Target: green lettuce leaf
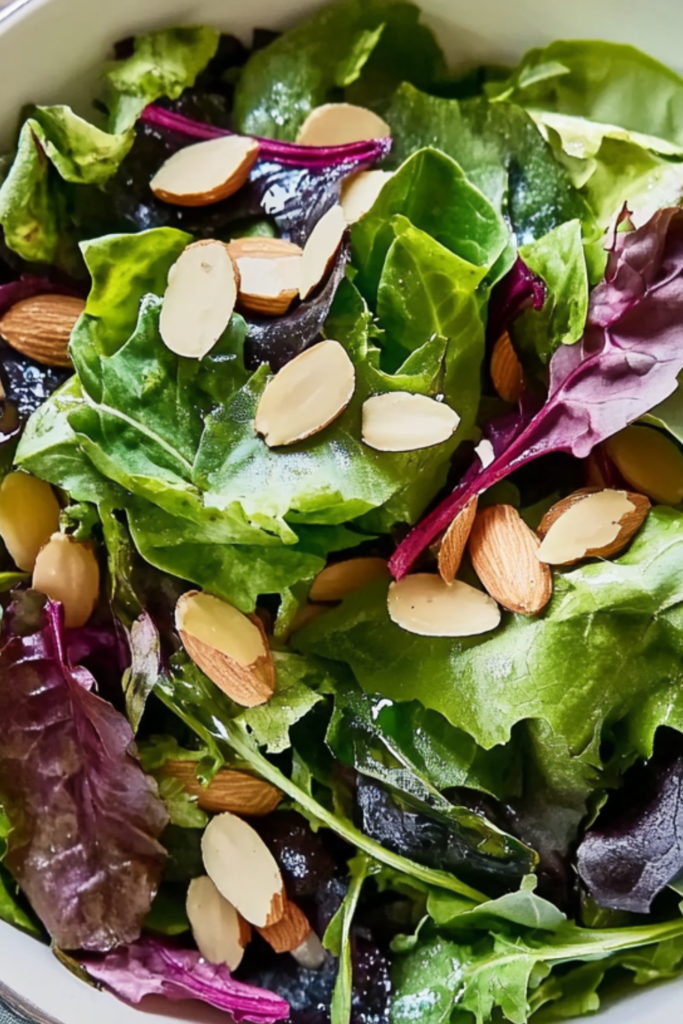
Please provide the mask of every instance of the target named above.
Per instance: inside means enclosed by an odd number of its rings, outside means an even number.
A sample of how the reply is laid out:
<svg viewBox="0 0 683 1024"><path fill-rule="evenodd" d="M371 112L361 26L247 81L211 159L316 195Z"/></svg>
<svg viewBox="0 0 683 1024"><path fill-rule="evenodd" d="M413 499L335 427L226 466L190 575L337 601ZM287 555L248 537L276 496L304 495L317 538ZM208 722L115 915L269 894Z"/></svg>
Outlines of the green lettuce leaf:
<svg viewBox="0 0 683 1024"><path fill-rule="evenodd" d="M340 90L346 89L346 100L364 105L381 106L403 80L425 88L446 76L446 65L443 55L431 31L419 23L419 7L401 0L341 0L300 22L269 45L251 56L238 82L235 98L235 115L238 129L247 134L294 140L303 121L314 108L338 97Z"/></svg>
<svg viewBox="0 0 683 1024"><path fill-rule="evenodd" d="M425 233L460 259L459 276L463 280L468 274L473 288L482 280L509 247L509 232L499 215L485 196L469 182L455 160L435 149L419 147L417 153L407 153L405 162L383 188L371 211L356 224L352 231L352 254L354 266L358 272L354 281L370 302L374 301L387 254L398 232L393 220L397 216L408 220L414 227Z"/></svg>
<svg viewBox="0 0 683 1024"><path fill-rule="evenodd" d="M161 30L136 37L132 56L113 65L104 75L109 95L110 127L112 132L124 132L131 128L144 108L160 97L178 98L184 89L193 85L197 76L206 66L216 53L220 36L218 30L207 27L180 27Z"/></svg>
<svg viewBox="0 0 683 1024"><path fill-rule="evenodd" d="M295 635L298 649L348 663L365 690L395 701L417 701L437 711L486 749L509 742L515 723L526 720L526 760L536 774L532 788L537 795L547 786L558 818L565 807L564 842L568 841L585 811L585 799L600 783L600 743L617 725L631 750L650 757L656 728L663 723L683 730L683 701L676 681L683 643L683 553L681 512L657 507L627 554L613 562L596 562L556 575L554 599L542 619L504 615L501 627L489 635L458 640L423 638L404 632L388 619L385 585L367 588Z"/></svg>
<svg viewBox="0 0 683 1024"><path fill-rule="evenodd" d="M541 310L526 309L513 323L509 331L519 351L535 355L545 367L560 344L573 344L583 336L588 310L588 277L580 221L574 220L562 225L537 241L520 249L520 254L527 266L545 282L547 290L546 298Z"/></svg>
<svg viewBox="0 0 683 1024"><path fill-rule="evenodd" d="M568 221L579 219L589 237L595 233L594 219L587 202L573 186L566 170L556 160L551 149L526 111L511 103L492 104L483 99L460 101L429 96L408 85L404 85L397 91L387 115L395 139L390 161L395 167L417 150L429 145L440 149L457 161L469 179L510 222L520 244L529 244Z"/></svg>
<svg viewBox="0 0 683 1024"><path fill-rule="evenodd" d="M82 238L111 228L112 216L96 186L102 185L115 171L134 143L133 131L109 134L83 120L65 106L31 108L29 118L23 124L14 161L0 189L0 220L7 245L25 260L53 264L77 276L82 276L82 265L77 245Z"/></svg>
<svg viewBox="0 0 683 1024"><path fill-rule="evenodd" d="M489 90L496 98L514 102L526 108L576 116L656 137L683 148L683 80L673 71L633 46L599 41L557 41L546 47L529 51L507 81L494 84Z"/></svg>

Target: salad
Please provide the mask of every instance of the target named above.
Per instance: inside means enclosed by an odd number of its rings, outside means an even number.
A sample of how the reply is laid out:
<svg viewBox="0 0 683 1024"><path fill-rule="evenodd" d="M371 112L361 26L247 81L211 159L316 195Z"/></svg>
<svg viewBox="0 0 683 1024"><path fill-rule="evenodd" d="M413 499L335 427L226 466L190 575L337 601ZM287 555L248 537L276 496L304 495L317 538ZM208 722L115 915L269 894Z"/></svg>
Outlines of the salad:
<svg viewBox="0 0 683 1024"><path fill-rule="evenodd" d="M239 1021L350 1024L470 1024L563 1020L596 1011L603 996L683 971L683 391L683 79L631 46L566 40L529 52L517 66L451 71L417 7L403 0L342 0L282 34L256 30L251 48L211 27L179 27L119 41L87 119L61 104L24 110L14 150L1 160L0 215L0 559L0 918L48 943L67 969L135 1004L148 994L209 1002Z"/></svg>

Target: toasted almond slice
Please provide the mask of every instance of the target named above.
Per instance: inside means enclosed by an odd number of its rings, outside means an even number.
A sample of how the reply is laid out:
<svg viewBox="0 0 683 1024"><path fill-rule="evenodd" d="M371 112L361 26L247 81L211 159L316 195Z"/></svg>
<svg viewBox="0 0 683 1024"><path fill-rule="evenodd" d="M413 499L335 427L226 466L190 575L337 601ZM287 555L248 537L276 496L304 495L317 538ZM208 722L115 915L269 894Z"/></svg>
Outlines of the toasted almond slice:
<svg viewBox="0 0 683 1024"><path fill-rule="evenodd" d="M276 924L284 916L286 901L283 881L278 865L265 844L253 828L241 819L229 813L224 813L214 817L205 830L202 840L202 852L205 869L219 891L249 923L260 928Z"/></svg>
<svg viewBox="0 0 683 1024"><path fill-rule="evenodd" d="M489 594L505 608L526 615L537 615L548 603L552 595L552 575L547 566L539 562L537 556L540 540L521 518L515 509L508 505L495 505L484 509L477 514L469 540L469 549L473 567Z"/></svg>
<svg viewBox="0 0 683 1024"><path fill-rule="evenodd" d="M385 559L377 557L357 557L326 566L314 579L308 598L314 602L329 602L340 601L350 594L380 580L390 581L390 574Z"/></svg>
<svg viewBox="0 0 683 1024"><path fill-rule="evenodd" d="M293 243L277 238L256 238L236 239L228 244L228 250L237 267L240 280L238 302L243 309L265 315L284 315L298 294L301 272L302 249Z"/></svg>
<svg viewBox="0 0 683 1024"><path fill-rule="evenodd" d="M393 172L378 170L358 171L344 180L341 191L341 204L347 224L351 225L355 223L371 210L375 203L386 182L393 177Z"/></svg>
<svg viewBox="0 0 683 1024"><path fill-rule="evenodd" d="M362 410L362 440L368 446L381 451L402 452L427 448L447 441L457 429L460 422L458 414L447 404L422 395L405 392L390 392L372 397L364 402Z"/></svg>
<svg viewBox="0 0 683 1024"><path fill-rule="evenodd" d="M539 560L552 565L567 565L589 557L609 558L624 549L644 522L650 510L650 501L643 495L611 489L596 490L583 488L556 504L546 513L539 527L539 534L542 538L541 546L536 553Z"/></svg>
<svg viewBox="0 0 683 1024"><path fill-rule="evenodd" d="M676 505L683 501L683 454L669 437L657 430L646 426L630 426L608 440L606 444L607 452L626 482L636 490L645 494L655 502L671 505Z"/></svg>
<svg viewBox="0 0 683 1024"><path fill-rule="evenodd" d="M78 628L85 625L94 611L99 595L100 578L99 565L91 544L77 541L63 533L55 533L38 554L33 572L32 588L63 604L64 622L67 628Z"/></svg>
<svg viewBox="0 0 683 1024"><path fill-rule="evenodd" d="M185 147L166 160L151 180L150 187L157 198L175 205L191 207L206 206L224 199L238 191L246 182L259 155L259 145L254 139L236 135L232 135L197 143Z"/></svg>
<svg viewBox="0 0 683 1024"><path fill-rule="evenodd" d="M366 108L346 103L330 103L319 106L310 113L299 130L296 141L299 145L320 146L333 146L362 141L389 137L392 133L389 125L373 112Z"/></svg>
<svg viewBox="0 0 683 1024"><path fill-rule="evenodd" d="M285 365L268 383L259 402L255 419L255 429L269 447L290 445L316 434L336 419L349 404L355 389L355 369L345 350L337 341L325 340L311 347Z"/></svg>
<svg viewBox="0 0 683 1024"><path fill-rule="evenodd" d="M478 500L475 495L454 519L444 535L439 548L438 561L438 567L441 578L447 583L452 583L458 572L467 544L477 511Z"/></svg>
<svg viewBox="0 0 683 1024"><path fill-rule="evenodd" d="M238 286L237 270L224 243L214 240L205 240L189 245L170 269L160 317L159 329L163 341L172 352L187 358L201 359L213 348L228 326L237 300Z"/></svg>
<svg viewBox="0 0 683 1024"><path fill-rule="evenodd" d="M235 970L241 962L246 946L251 939L251 927L239 914L233 905L223 897L209 876L202 876L192 880L187 893L186 910L197 946L203 958L210 963L218 965L225 964L231 970Z"/></svg>
<svg viewBox="0 0 683 1024"><path fill-rule="evenodd" d="M71 333L77 320L85 309L85 302L80 298L56 294L43 294L17 302L0 318L0 334L12 348L24 355L46 366L70 368L72 365L68 350Z"/></svg>
<svg viewBox="0 0 683 1024"><path fill-rule="evenodd" d="M283 916L278 922L267 927L260 927L256 930L269 944L275 952L280 953L292 952L302 945L307 939L311 931L311 927L307 918L297 905L287 899Z"/></svg>
<svg viewBox="0 0 683 1024"><path fill-rule="evenodd" d="M273 694L275 686L275 670L264 627L260 619L255 615L247 616L227 602L208 594L192 591L183 595L176 604L175 622L185 649L194 662L214 683L237 703L246 707L253 707L267 702Z"/></svg>
<svg viewBox="0 0 683 1024"><path fill-rule="evenodd" d="M463 582L445 583L440 576L432 574L413 574L389 585L388 610L391 619L404 630L424 636L445 637L458 637L483 634L496 628L500 621L500 611L495 602L486 594Z"/></svg>
<svg viewBox="0 0 683 1024"><path fill-rule="evenodd" d="M509 334L506 330L496 341L492 354L490 368L492 382L497 393L504 401L512 403L518 402L524 388L524 377L522 367L513 347Z"/></svg>
<svg viewBox="0 0 683 1024"><path fill-rule="evenodd" d="M301 299L305 300L327 276L341 245L347 226L341 205L335 205L323 215L314 228L305 245L302 258L299 291Z"/></svg>
<svg viewBox="0 0 683 1024"><path fill-rule="evenodd" d="M48 483L22 472L11 472L0 483L0 535L10 555L19 569L32 573L39 552L59 529L60 508L52 488Z"/></svg>
<svg viewBox="0 0 683 1024"><path fill-rule="evenodd" d="M282 798L281 792L269 783L245 772L229 769L221 769L211 780L207 787L201 784L196 774L196 764L189 761L173 761L166 762L163 768L163 773L179 780L187 793L196 798L199 808L216 813L227 811L247 817L256 817L265 816L275 810Z"/></svg>

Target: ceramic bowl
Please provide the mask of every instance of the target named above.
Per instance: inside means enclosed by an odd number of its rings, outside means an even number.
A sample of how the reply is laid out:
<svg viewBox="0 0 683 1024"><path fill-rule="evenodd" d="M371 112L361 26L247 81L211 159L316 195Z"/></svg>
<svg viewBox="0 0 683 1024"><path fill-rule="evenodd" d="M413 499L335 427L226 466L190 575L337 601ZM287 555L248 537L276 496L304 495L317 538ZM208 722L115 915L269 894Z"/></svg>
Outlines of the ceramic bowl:
<svg viewBox="0 0 683 1024"><path fill-rule="evenodd" d="M2 86L0 109L0 151L12 142L18 112L24 103L71 103L78 112L87 115L99 72L117 39L151 28L184 23L210 23L248 39L252 27L282 28L321 4L316 0L143 0L16 0L0 11L0 63ZM679 71L683 70L683 4L678 0L649 0L648 4L628 0L480 0L421 0L426 16L453 62L472 63L482 60L513 62L527 49L560 38L592 38L634 43ZM141 1024L141 1010L128 1007L110 995L93 990L66 972L43 946L0 922L0 999L42 1024ZM606 1007L597 1018L601 1024L669 1024L683 1019L683 980L642 990ZM152 1013L156 1024L225 1022L226 1016L191 1002L170 1004L152 998L142 1003L142 1012Z"/></svg>

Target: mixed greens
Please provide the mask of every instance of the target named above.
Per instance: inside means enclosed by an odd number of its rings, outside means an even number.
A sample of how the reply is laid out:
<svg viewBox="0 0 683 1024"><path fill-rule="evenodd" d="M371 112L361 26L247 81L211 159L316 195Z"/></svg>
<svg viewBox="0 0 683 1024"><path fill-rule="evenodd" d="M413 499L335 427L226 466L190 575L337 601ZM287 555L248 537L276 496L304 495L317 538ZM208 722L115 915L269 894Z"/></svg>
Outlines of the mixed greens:
<svg viewBox="0 0 683 1024"><path fill-rule="evenodd" d="M403 0L341 0L281 35L258 29L250 47L209 27L174 28L118 42L90 123L65 106L29 108L0 171L0 558L0 918L46 941L70 970L136 1004L147 993L204 1000L241 1020L381 1024L555 1021L597 1011L603 994L683 972L681 785L683 777L683 396L683 79L632 47L601 42L558 42L525 55L518 67L452 71L416 6ZM241 179L215 195L160 197L156 176L207 143L248 150ZM234 299L204 353L189 351L215 310L201 307L199 283L188 290L188 317L170 345L168 323L183 260L200 242L207 272L225 264ZM309 268L322 244L323 260L309 287L250 296L243 261L300 260ZM274 444L261 422L305 418L337 389L341 396L330 415ZM306 144L307 130L348 114L374 128ZM267 864L272 888L237 854L238 836L250 836L254 864ZM204 876L213 911L187 895ZM573 515L561 556L543 557ZM256 912L226 898L237 886L258 904ZM327 250L323 233L336 216L342 227ZM621 510L598 524L599 507Z"/></svg>

